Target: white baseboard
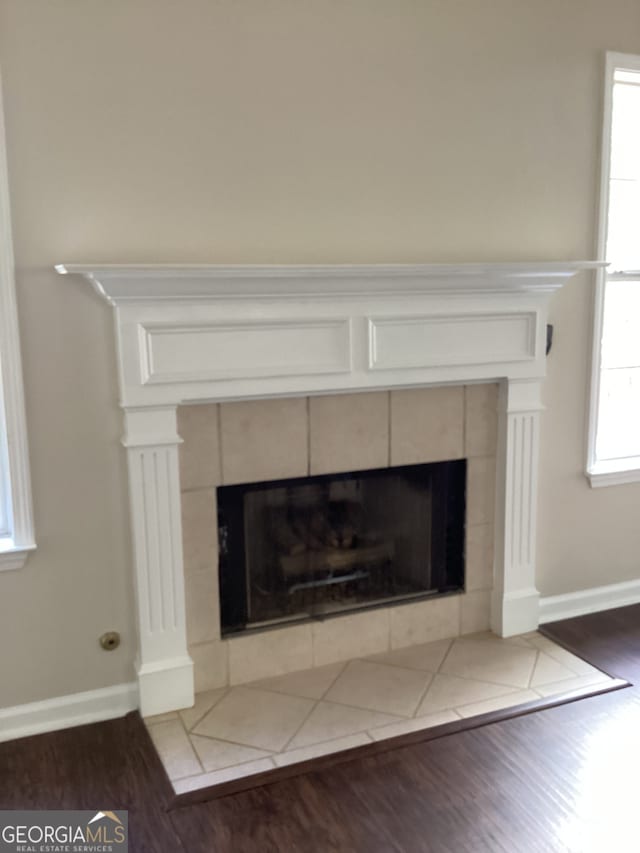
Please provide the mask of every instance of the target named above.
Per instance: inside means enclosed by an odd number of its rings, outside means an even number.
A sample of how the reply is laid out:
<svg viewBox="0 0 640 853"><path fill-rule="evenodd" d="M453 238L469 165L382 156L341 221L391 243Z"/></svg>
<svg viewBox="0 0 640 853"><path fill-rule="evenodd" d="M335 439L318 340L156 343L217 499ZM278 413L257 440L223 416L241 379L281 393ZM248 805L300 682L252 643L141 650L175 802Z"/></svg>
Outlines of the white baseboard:
<svg viewBox="0 0 640 853"><path fill-rule="evenodd" d="M121 717L138 707L138 687L136 682L121 684L106 688L53 698L46 700L0 709L0 742L71 727Z"/></svg>
<svg viewBox="0 0 640 853"><path fill-rule="evenodd" d="M640 580L619 583L597 587L566 594L542 597L540 601L539 620L540 624L552 622L587 614L640 603Z"/></svg>

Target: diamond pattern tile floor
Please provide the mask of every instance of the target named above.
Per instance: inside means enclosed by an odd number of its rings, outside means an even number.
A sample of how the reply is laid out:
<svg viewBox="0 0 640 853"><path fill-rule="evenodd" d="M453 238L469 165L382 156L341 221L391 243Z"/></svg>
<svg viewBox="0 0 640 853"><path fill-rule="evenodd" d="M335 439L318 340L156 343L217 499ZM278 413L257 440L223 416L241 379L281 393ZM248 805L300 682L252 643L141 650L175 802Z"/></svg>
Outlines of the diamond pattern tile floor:
<svg viewBox="0 0 640 853"><path fill-rule="evenodd" d="M190 739L198 757L205 771L212 771L247 762L270 757L270 752L240 745L225 741L191 734Z"/></svg>
<svg viewBox="0 0 640 853"><path fill-rule="evenodd" d="M505 640L487 632L385 652L371 656L198 694L193 708L149 718L146 722L158 752L177 793L191 791L383 739L574 690L588 690L612 682L611 678L537 633Z"/></svg>
<svg viewBox="0 0 640 853"><path fill-rule="evenodd" d="M321 699L343 670L345 666L345 662L336 664L331 664L252 682L252 686L281 693L313 699Z"/></svg>
<svg viewBox="0 0 640 853"><path fill-rule="evenodd" d="M401 716L412 716L432 677L431 673L370 661L354 660L349 663L330 688L324 697L329 701Z"/></svg>
<svg viewBox="0 0 640 853"><path fill-rule="evenodd" d="M460 707L474 702L505 695L515 690L511 687L447 674L437 673L434 677L416 713L420 716L438 711Z"/></svg>
<svg viewBox="0 0 640 853"><path fill-rule="evenodd" d="M298 748L324 742L399 721L400 717L325 701L321 701L315 707L310 715L294 738L290 741L289 748Z"/></svg>
<svg viewBox="0 0 640 853"><path fill-rule="evenodd" d="M507 643L488 642L481 640L460 639L455 641L440 668L441 672L465 678L523 688L528 686L538 654L534 648Z"/></svg>
<svg viewBox="0 0 640 853"><path fill-rule="evenodd" d="M282 750L297 731L314 707L313 700L243 687L233 687L193 729L193 733L274 752Z"/></svg>

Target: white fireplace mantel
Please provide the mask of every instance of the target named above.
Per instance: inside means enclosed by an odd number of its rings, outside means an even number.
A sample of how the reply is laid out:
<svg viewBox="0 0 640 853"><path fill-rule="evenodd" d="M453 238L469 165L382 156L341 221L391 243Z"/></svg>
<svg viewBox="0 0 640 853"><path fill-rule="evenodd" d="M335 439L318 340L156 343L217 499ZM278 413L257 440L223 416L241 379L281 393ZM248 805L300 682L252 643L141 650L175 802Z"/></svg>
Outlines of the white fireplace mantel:
<svg viewBox="0 0 640 853"><path fill-rule="evenodd" d="M538 594L535 584L536 501L541 382L544 376L547 309L551 295L577 273L601 266L596 262L441 265L261 266L59 265L58 273L83 275L114 308L118 355L120 401L126 414L123 444L127 447L139 631L138 672L142 713L155 714L193 704L193 670L187 650L177 447L176 407L186 403L493 381L501 382L495 577L492 617L493 630L504 636L532 630L538 625Z"/></svg>

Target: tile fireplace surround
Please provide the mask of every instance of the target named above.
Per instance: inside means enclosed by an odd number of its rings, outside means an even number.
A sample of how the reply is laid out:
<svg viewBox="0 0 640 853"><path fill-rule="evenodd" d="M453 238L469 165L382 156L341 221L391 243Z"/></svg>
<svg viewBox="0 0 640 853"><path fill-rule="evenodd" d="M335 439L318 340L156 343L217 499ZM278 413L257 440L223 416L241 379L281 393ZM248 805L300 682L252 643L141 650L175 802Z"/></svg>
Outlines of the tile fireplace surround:
<svg viewBox="0 0 640 853"><path fill-rule="evenodd" d="M162 714L194 705L194 660L199 689L240 683L456 635L462 630L482 630L488 617L494 633L507 637L534 631L538 624L538 593L535 586L536 493L541 384L544 376L547 308L551 295L576 273L599 266L593 262L519 264L274 267L69 265L56 268L62 273L83 275L114 308L121 404L124 408L139 637L137 669L142 715ZM307 419L301 435L309 436L307 466L344 468L334 441L325 438L314 443L314 423L323 418L348 431L369 406L388 413L374 418L379 425L391 424L391 437L372 436L358 451L365 454L390 453L412 452L430 430L444 438L436 422L440 411L457 405L463 433L452 455L469 457L469 494L474 495L473 475L495 484L495 497L475 504L490 515L477 520L486 544L472 544L473 517L469 518L468 552L488 550L487 526L494 526L493 580L460 596L313 622L314 641L296 635L311 626L293 626L221 643L214 633L204 641L196 611L198 582L189 577L190 614L187 622L182 510L187 528L199 511L181 500L179 445L187 438L182 455L182 478L188 464L204 470L207 461L189 462L190 422L215 413L216 429L200 433L196 443L212 445L227 430L231 444L245 432L251 442L251 420L234 426L233 417L255 406L254 430L268 438L258 425L265 412L289 408ZM284 433L268 452L253 459L264 465L281 464L306 474L294 449L301 438ZM498 414L495 446L469 450L470 436L484 432L491 409ZM263 471L241 471L235 482L265 478ZM256 641L273 654L260 655L239 645ZM184 540L187 567L199 540ZM410 410L406 418L393 418L404 401ZM474 404L487 411L474 422ZM348 467L373 467L364 459ZM354 637L362 638L363 648L354 648ZM215 534L211 501L207 510ZM259 663L271 658L270 671Z"/></svg>
<svg viewBox="0 0 640 853"><path fill-rule="evenodd" d="M495 498L498 388L496 383L433 388L180 406L176 422L183 442L179 449L188 652L194 662L196 692L268 677L446 637L490 628L490 599L493 582L493 519ZM221 639L218 589L217 486L463 458L468 460L466 544L466 593L366 610L306 624L293 625Z"/></svg>

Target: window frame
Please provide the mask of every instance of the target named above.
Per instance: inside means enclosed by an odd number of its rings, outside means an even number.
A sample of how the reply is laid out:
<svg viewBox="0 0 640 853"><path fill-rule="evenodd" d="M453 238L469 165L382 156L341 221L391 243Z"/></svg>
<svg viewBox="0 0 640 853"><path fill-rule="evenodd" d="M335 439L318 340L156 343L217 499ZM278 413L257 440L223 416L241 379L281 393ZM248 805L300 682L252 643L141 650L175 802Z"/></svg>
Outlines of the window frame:
<svg viewBox="0 0 640 853"><path fill-rule="evenodd" d="M17 569L23 566L30 552L36 548L34 531L29 460L15 285L13 247L11 226L2 88L2 82L0 77L0 420L0 460L3 464L0 468L0 495L7 528L0 537L0 571Z"/></svg>
<svg viewBox="0 0 640 853"><path fill-rule="evenodd" d="M604 265L596 273L595 295L593 321L592 356L588 418L587 457L586 473L592 487L640 482L640 456L611 460L597 460L596 445L600 404L602 357L602 340L604 328L604 312L607 282L626 278L623 274L609 273ZM611 146L614 73L620 70L640 72L640 55L615 52L607 52L605 61L604 100L601 153L601 174L597 244L597 258L606 258L608 226L611 161Z"/></svg>

